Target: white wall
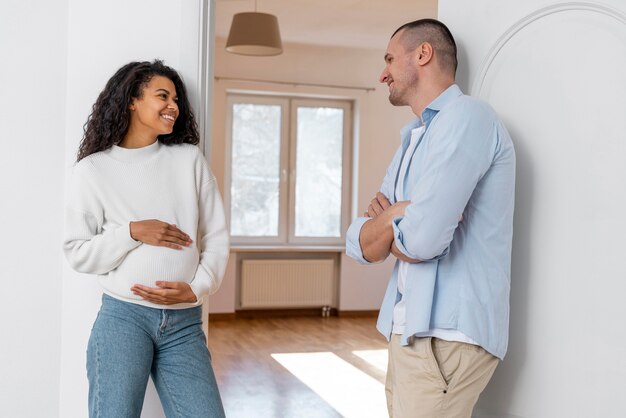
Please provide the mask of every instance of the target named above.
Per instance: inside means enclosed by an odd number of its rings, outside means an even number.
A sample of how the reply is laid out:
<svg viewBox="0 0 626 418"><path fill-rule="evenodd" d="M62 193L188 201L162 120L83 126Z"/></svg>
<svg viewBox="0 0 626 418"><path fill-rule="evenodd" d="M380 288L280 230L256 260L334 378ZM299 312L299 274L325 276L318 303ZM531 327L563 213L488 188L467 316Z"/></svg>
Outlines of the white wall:
<svg viewBox="0 0 626 418"><path fill-rule="evenodd" d="M10 417L81 417L87 414L85 352L89 332L99 306L100 290L93 277L77 274L69 270L61 254L65 181L71 169L82 134L82 127L98 94L115 70L129 61L159 58L180 71L190 92L192 101L204 126L204 106L198 93L204 88L201 71L206 53L201 50L201 20L206 14L210 2L206 0L97 1L91 0L24 1L11 0L3 2L0 15L1 79L0 119L3 127L0 170L3 230L2 259L0 267L4 298L0 305L3 328L1 349L0 415ZM144 416L156 417L163 415L152 388L145 401Z"/></svg>
<svg viewBox="0 0 626 418"><path fill-rule="evenodd" d="M619 0L592 1L584 4L537 0L522 2L439 0L439 18L450 26L462 48L461 80L472 87L472 93L488 100L503 118L515 142L518 160L512 278L510 343L508 354L479 403L480 417L569 418L614 418L626 416L626 399L623 394L626 377L626 304L622 301L626 292L623 233L626 229L625 142L626 120L623 115L626 105L626 4Z"/></svg>
<svg viewBox="0 0 626 418"><path fill-rule="evenodd" d="M64 162L66 36L68 1L33 1L3 0L0 15L0 78L2 86L0 90L0 143L3 150L0 154L0 218L2 222L2 236L0 264L2 335L0 339L0 414L4 417L58 417L61 327L61 287L62 265L60 254L60 243L62 232Z"/></svg>
<svg viewBox="0 0 626 418"><path fill-rule="evenodd" d="M393 107L388 103L386 86L377 82L383 67L384 50L375 50L323 47L298 44L284 44L284 54L273 57L247 57L224 52L224 39L217 39L215 51L215 76L260 80L376 88L369 92L340 88L253 83L217 79L214 86L211 166L222 187L224 176L226 96L228 90L250 90L264 92L272 91L287 94L301 94L339 97L354 100L357 108L355 178L356 205L353 209L355 214L362 213L379 187L388 164L399 143L399 129L413 117L409 109ZM347 257L342 256L339 309L347 311L354 310L378 310L393 265L392 260L378 266L363 268ZM235 312L235 267L231 256L231 262L221 289L210 300L210 312L215 313ZM390 27L390 35L396 29Z"/></svg>

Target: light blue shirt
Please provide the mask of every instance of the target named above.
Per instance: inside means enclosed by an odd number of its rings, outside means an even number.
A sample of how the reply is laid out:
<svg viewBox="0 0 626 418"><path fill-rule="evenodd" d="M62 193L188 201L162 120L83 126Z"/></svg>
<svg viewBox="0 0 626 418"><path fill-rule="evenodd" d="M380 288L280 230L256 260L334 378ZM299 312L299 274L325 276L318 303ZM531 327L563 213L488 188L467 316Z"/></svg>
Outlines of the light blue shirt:
<svg viewBox="0 0 626 418"><path fill-rule="evenodd" d="M396 202L395 187L402 157L411 159L404 180L404 196L411 199L404 216L394 220L393 227L396 246L404 255L424 262L409 265L404 296L406 304L406 324L402 342L406 345L411 336L437 328L461 331L497 358L504 358L508 343L510 272L515 180L515 153L510 136L491 107L480 100L465 95L453 84L425 108L421 114L426 129L412 155L403 156L409 144L412 129L422 125L418 117L401 130L401 145L388 168L380 190L392 203ZM378 330L389 339L391 335L394 305L401 299L397 289L397 262L384 297L377 324ZM359 241L362 225L370 219L363 216L354 220L347 232L346 253L362 264L370 264L363 256Z"/></svg>

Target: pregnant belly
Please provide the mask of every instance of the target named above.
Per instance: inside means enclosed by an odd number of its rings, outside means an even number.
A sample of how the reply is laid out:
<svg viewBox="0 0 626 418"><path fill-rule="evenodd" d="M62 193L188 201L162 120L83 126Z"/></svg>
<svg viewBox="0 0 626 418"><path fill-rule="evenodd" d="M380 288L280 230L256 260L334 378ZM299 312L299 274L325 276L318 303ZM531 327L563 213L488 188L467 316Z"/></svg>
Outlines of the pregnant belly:
<svg viewBox="0 0 626 418"><path fill-rule="evenodd" d="M126 258L115 271L115 276L120 276L131 282L144 284L154 286L154 282L158 280L165 281L179 281L190 282L194 277L199 261L199 254L197 248L194 246L177 250L164 247L143 244L127 254Z"/></svg>

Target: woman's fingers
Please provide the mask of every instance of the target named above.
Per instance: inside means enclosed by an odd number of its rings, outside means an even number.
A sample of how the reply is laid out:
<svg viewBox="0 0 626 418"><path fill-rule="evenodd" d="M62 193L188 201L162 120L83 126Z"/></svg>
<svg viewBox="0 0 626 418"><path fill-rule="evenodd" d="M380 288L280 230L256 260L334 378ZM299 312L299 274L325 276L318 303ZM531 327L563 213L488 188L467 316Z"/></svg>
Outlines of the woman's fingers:
<svg viewBox="0 0 626 418"><path fill-rule="evenodd" d="M196 297L188 283L184 282L177 282L157 281L156 284L159 287L152 287L136 284L131 287L131 292L136 295L148 301L159 304L168 305L178 303L193 303L197 301Z"/></svg>
<svg viewBox="0 0 626 418"><path fill-rule="evenodd" d="M150 245L162 246L174 249L181 249L182 247L191 245L192 241L191 237L173 224L169 224L159 220L154 219L132 222L130 223L131 235L132 238Z"/></svg>
<svg viewBox="0 0 626 418"><path fill-rule="evenodd" d="M186 243L191 243L192 241L190 236L181 230L175 225L171 224L172 225L168 225L168 229L171 235L183 242Z"/></svg>
<svg viewBox="0 0 626 418"><path fill-rule="evenodd" d="M135 285L130 289L134 294L139 296L148 301L155 303L168 305L174 303L179 303L176 297L176 290L170 290L158 288L154 288L146 286L140 285Z"/></svg>
<svg viewBox="0 0 626 418"><path fill-rule="evenodd" d="M171 242L166 241L162 241L160 242L155 245L160 246L161 246L177 250L181 250L183 246L175 244Z"/></svg>
<svg viewBox="0 0 626 418"><path fill-rule="evenodd" d="M163 297L154 291L154 289L147 288L143 286L139 285L134 285L131 289L132 293L144 299L154 303L165 304Z"/></svg>
<svg viewBox="0 0 626 418"><path fill-rule="evenodd" d="M190 237L186 234L173 225L168 225L166 231L163 235L161 241L161 245L167 246L171 248L179 249L183 246L187 246L191 245L192 241Z"/></svg>

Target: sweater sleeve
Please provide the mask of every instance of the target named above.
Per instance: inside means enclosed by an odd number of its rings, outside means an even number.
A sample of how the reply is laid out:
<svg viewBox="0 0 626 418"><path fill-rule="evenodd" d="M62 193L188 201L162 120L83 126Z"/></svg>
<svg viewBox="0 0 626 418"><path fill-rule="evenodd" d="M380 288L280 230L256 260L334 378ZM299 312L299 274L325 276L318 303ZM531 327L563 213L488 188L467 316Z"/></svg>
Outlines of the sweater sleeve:
<svg viewBox="0 0 626 418"><path fill-rule="evenodd" d="M121 264L128 252L139 246L141 242L133 240L130 235L130 221L121 225L103 229L104 210L100 205L87 178L87 174L82 167L77 166L74 170L68 196L65 212L65 228L63 248L66 257L71 267L78 272L93 274L105 274L114 269Z"/></svg>
<svg viewBox="0 0 626 418"><path fill-rule="evenodd" d="M214 293L218 290L224 275L229 255L229 235L226 225L222 200L214 177L211 175L210 179L201 184L199 199L199 210L198 243L200 251L199 263L194 277L190 285L199 302L206 296Z"/></svg>

